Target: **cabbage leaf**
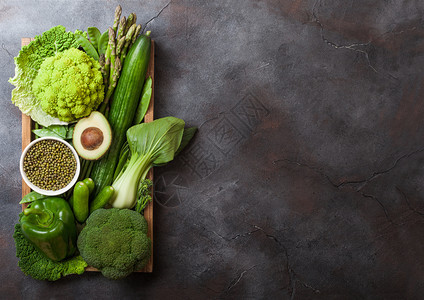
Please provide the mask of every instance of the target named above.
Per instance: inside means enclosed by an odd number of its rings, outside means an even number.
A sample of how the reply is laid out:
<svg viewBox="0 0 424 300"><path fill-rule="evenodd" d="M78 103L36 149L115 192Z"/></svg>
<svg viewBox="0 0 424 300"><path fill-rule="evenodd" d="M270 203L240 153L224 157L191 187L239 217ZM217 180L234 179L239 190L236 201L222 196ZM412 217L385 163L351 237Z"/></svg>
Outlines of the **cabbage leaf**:
<svg viewBox="0 0 424 300"><path fill-rule="evenodd" d="M12 92L12 101L24 114L28 115L36 122L44 126L49 126L53 124L68 124L51 116L42 110L41 105L32 92L32 85L33 81L37 75L41 65L45 58L53 56L57 53L68 49L72 47L77 48L78 43L73 32L66 32L66 27L59 25L45 32L40 36L36 36L34 41L21 49L18 56L14 58L15 64L15 76L8 81L15 86Z"/></svg>

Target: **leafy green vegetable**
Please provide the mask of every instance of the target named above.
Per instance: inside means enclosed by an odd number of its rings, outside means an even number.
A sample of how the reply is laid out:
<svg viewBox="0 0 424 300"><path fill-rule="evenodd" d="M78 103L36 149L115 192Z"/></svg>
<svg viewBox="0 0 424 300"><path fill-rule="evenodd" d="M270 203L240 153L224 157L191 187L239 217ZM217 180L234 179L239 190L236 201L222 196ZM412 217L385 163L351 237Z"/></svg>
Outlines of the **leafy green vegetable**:
<svg viewBox="0 0 424 300"><path fill-rule="evenodd" d="M72 47L78 47L78 43L73 32L66 32L65 27L59 25L45 32L40 36L36 36L34 40L28 45L23 47L15 59L15 76L8 81L16 87L12 92L12 101L23 113L28 115L36 122L44 126L48 126L52 124L63 124L65 123L43 111L40 102L32 92L32 85L33 81L37 75L43 61L47 58Z"/></svg>
<svg viewBox="0 0 424 300"><path fill-rule="evenodd" d="M23 197L19 204L30 203L37 200L48 198L48 196L42 195L34 191L32 191Z"/></svg>
<svg viewBox="0 0 424 300"><path fill-rule="evenodd" d="M51 125L53 126L49 126L48 128L55 133L65 139L67 134L67 126L57 125Z"/></svg>
<svg viewBox="0 0 424 300"><path fill-rule="evenodd" d="M60 136L54 132L48 129L48 127L40 129L34 129L32 132L38 137L54 137L62 139L65 139L61 136Z"/></svg>
<svg viewBox="0 0 424 300"><path fill-rule="evenodd" d="M69 126L67 132L65 140L66 139L71 139L73 138L73 134L75 126L74 124L73 126Z"/></svg>
<svg viewBox="0 0 424 300"><path fill-rule="evenodd" d="M13 236L16 248L16 255L19 259L18 265L25 274L30 276L35 279L40 280L45 280L54 281L71 274L80 274L84 273L87 264L80 255L60 262L55 262L49 259L36 249L34 245L25 238L22 232L20 224L16 224Z"/></svg>
<svg viewBox="0 0 424 300"><path fill-rule="evenodd" d="M98 43L101 35L100 30L95 27L88 27L87 30L89 38L91 43L97 51L98 47Z"/></svg>
<svg viewBox="0 0 424 300"><path fill-rule="evenodd" d="M131 153L131 157L126 168L122 170L112 185L115 190L115 192L110 202L114 208L130 208L134 207L140 182L145 179L150 168L154 165L161 165L173 160L175 153L180 145L184 129L184 121L174 117L165 117L152 122L136 125L128 129L127 134L127 139Z"/></svg>
<svg viewBox="0 0 424 300"><path fill-rule="evenodd" d="M142 212L148 203L152 200L151 193L151 188L153 184L151 180L149 179L144 179L140 184L138 191L137 198L136 206L135 207L135 211L142 213Z"/></svg>
<svg viewBox="0 0 424 300"><path fill-rule="evenodd" d="M189 128L185 128L183 134L182 140L180 145L175 155L178 155L189 143L194 136L197 131L197 127L191 127Z"/></svg>
<svg viewBox="0 0 424 300"><path fill-rule="evenodd" d="M99 56L96 49L94 47L87 38L82 35L78 34L75 34L75 36L80 46L82 46L85 52L91 57L95 60L97 61L99 60Z"/></svg>
<svg viewBox="0 0 424 300"><path fill-rule="evenodd" d="M60 125L51 125L51 126L40 129L35 129L31 131L37 136L40 137L54 137L62 139L72 139L73 132L74 126Z"/></svg>
<svg viewBox="0 0 424 300"><path fill-rule="evenodd" d="M106 50L108 45L109 37L108 31L105 31L100 37L98 43L98 55L105 54Z"/></svg>
<svg viewBox="0 0 424 300"><path fill-rule="evenodd" d="M148 109L150 102L152 94L152 79L150 76L146 81L144 85L142 93L141 100L137 108L136 114L133 123L134 125L139 124L141 123Z"/></svg>
<svg viewBox="0 0 424 300"><path fill-rule="evenodd" d="M119 279L127 276L134 271L139 270L147 264L151 254L151 241L147 236L148 224L144 217L140 214L132 210L111 208L112 209L106 209L101 208L94 211L86 221L86 225L78 237L78 248L84 260L92 266L98 268L104 276L113 279Z"/></svg>
<svg viewBox="0 0 424 300"><path fill-rule="evenodd" d="M89 115L103 101L104 95L104 85L99 63L82 51L74 48L71 48L44 60L35 79L34 78L32 89L43 110L53 116L58 118L63 121L70 122Z"/></svg>

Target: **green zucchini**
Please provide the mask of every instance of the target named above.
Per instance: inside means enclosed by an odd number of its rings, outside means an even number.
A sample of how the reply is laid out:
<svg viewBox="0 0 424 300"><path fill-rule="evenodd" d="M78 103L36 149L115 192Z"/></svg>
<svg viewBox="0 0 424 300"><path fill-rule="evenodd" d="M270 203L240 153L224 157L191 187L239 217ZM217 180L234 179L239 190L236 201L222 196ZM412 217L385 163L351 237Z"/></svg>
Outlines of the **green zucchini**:
<svg viewBox="0 0 424 300"><path fill-rule="evenodd" d="M109 112L108 120L112 130L113 141L109 150L103 158L95 162L92 170L90 176L95 181L95 189L92 195L96 196L105 186L112 184L114 173L119 157L120 151L126 139L126 132L132 124L137 108L144 83L149 62L150 57L151 41L149 36L141 35L135 42L130 49L123 64L122 71L115 90Z"/></svg>

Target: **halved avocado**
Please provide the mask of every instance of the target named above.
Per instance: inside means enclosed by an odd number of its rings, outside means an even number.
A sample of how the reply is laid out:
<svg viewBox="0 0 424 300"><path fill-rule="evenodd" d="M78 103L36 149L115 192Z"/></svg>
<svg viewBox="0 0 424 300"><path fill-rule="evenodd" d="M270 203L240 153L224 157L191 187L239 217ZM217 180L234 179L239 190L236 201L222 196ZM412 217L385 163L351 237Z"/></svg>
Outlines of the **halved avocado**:
<svg viewBox="0 0 424 300"><path fill-rule="evenodd" d="M88 117L80 119L75 126L73 134L73 144L80 157L87 160L98 160L106 153L110 146L112 141L112 132L109 123L103 114L94 110Z"/></svg>

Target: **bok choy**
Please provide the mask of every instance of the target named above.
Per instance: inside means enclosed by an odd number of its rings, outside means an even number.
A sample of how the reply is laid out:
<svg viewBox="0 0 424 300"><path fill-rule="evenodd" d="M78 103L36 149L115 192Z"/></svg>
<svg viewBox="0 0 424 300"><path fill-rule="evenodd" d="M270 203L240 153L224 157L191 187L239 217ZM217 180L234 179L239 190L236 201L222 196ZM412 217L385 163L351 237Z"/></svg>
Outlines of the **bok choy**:
<svg viewBox="0 0 424 300"><path fill-rule="evenodd" d="M173 160L176 153L180 146L183 135L185 122L183 120L173 117L165 117L149 123L143 123L129 128L127 132L127 138L130 151L130 157L126 164L114 181L112 187L116 190L109 203L116 208L131 208L135 206L140 183L145 179L150 168L155 165L162 165Z"/></svg>

